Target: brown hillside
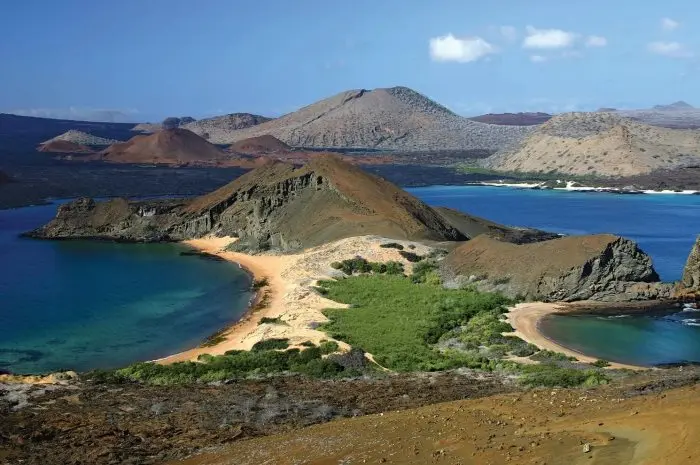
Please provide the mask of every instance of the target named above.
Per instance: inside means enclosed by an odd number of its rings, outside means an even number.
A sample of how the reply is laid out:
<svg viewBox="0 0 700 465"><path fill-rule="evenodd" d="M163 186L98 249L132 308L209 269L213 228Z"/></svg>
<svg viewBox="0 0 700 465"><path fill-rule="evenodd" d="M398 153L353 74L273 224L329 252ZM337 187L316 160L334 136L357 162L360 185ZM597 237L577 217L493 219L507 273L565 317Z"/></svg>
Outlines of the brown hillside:
<svg viewBox="0 0 700 465"><path fill-rule="evenodd" d="M206 163L226 158L225 153L217 147L190 131L182 128L175 128L171 129L165 129L149 135L138 135L125 142L112 145L100 153L101 160L120 163L146 163L169 164Z"/></svg>
<svg viewBox="0 0 700 465"><path fill-rule="evenodd" d="M249 153L258 154L263 153L286 152L291 151L291 147L273 136L268 134L259 136L246 139L236 142L229 147L230 151L242 153Z"/></svg>
<svg viewBox="0 0 700 465"><path fill-rule="evenodd" d="M58 153L93 153L93 150L86 146L74 142L63 140L51 140L51 141L41 144L37 147L37 151L41 152Z"/></svg>
<svg viewBox="0 0 700 465"><path fill-rule="evenodd" d="M574 300L619 298L624 294L631 299L642 297L644 286L631 289L633 284L658 282L659 278L652 266L650 258L633 242L615 235L602 234L586 236L570 236L541 242L519 245L496 240L484 234L454 249L442 262L442 271L445 278L491 286L508 295L519 295L533 299L556 300Z"/></svg>

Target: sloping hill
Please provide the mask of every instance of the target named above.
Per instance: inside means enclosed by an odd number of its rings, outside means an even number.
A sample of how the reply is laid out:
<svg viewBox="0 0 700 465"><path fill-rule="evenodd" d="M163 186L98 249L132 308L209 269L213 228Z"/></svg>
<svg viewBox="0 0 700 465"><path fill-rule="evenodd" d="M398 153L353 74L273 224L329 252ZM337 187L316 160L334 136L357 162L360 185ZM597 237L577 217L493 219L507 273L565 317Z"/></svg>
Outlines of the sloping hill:
<svg viewBox="0 0 700 465"><path fill-rule="evenodd" d="M446 216L387 181L369 174L333 155L319 155L302 167L269 160L261 167L249 172L217 190L188 201L157 201L131 202L121 199L98 203L90 199L83 199L61 206L55 220L31 234L46 238L93 237L138 241L183 240L212 234L238 237L241 250L256 251L272 248L284 251L296 250L352 236L375 235L398 239L441 241L462 241L477 234L494 232L507 240L506 228L475 218L473 223L485 223L478 231L473 224L466 234L459 229L470 222L468 215L458 214Z"/></svg>
<svg viewBox="0 0 700 465"><path fill-rule="evenodd" d="M255 154L281 152L289 152L292 148L288 145L273 136L267 134L260 136L241 140L232 144L229 148L230 151L242 153L250 153Z"/></svg>
<svg viewBox="0 0 700 465"><path fill-rule="evenodd" d="M209 140L216 143L230 143L244 139L269 134L293 147L338 148L371 148L413 150L468 150L477 149L494 150L516 144L533 129L524 127L490 125L476 122L460 116L413 90L403 87L394 87L371 90L353 90L344 92L310 105L271 121L244 130L211 132Z"/></svg>
<svg viewBox="0 0 700 465"><path fill-rule="evenodd" d="M556 116L541 126L515 149L503 151L491 157L484 162L486 166L496 170L530 172L554 172L575 175L592 175L613 177L630 176L648 173L655 170L697 165L700 161L700 131L667 129L648 125L611 113L569 113Z"/></svg>
<svg viewBox="0 0 700 465"><path fill-rule="evenodd" d="M64 140L52 140L41 144L37 148L38 152L57 153L92 153L93 149L75 142Z"/></svg>
<svg viewBox="0 0 700 465"><path fill-rule="evenodd" d="M550 301L633 299L659 297L659 293L670 293L670 286L655 285L659 280L650 258L632 241L612 235L601 234L586 236L570 236L537 243L518 245L495 240L484 235L478 237L454 249L442 263L442 273L447 281L469 282L484 290L498 291L510 296L520 295L530 299L542 299Z"/></svg>
<svg viewBox="0 0 700 465"><path fill-rule="evenodd" d="M273 120L264 116L247 113L234 113L226 115L203 119L181 126L203 137L213 143L220 144L227 144L234 141L228 136L234 131L251 127Z"/></svg>
<svg viewBox="0 0 700 465"><path fill-rule="evenodd" d="M68 131L55 137L43 142L42 146L50 143L59 141L72 143L87 146L107 146L121 141L100 137L78 130L68 130Z"/></svg>
<svg viewBox="0 0 700 465"><path fill-rule="evenodd" d="M227 157L225 153L212 144L190 131L180 128L165 129L149 135L138 135L126 142L113 144L99 154L101 160L120 163L147 163L170 164L180 164L196 162L209 162Z"/></svg>

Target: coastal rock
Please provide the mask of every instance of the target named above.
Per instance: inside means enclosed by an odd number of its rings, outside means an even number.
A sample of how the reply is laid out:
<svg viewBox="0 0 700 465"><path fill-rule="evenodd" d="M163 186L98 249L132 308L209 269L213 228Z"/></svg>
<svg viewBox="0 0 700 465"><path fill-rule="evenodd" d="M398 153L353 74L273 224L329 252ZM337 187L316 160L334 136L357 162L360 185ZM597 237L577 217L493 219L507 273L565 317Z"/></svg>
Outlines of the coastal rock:
<svg viewBox="0 0 700 465"><path fill-rule="evenodd" d="M525 298L549 301L599 300L604 301L637 300L669 297L671 286L659 283L659 277L652 265L651 260L633 241L611 235L573 236L535 243L518 245L504 242L482 235L453 250L442 263L441 273L446 284L453 286L472 285L481 290L502 292L511 297L521 296Z"/></svg>
<svg viewBox="0 0 700 465"><path fill-rule="evenodd" d="M683 273L681 284L685 290L699 292L700 290L700 236L698 236L695 243L692 248L687 260Z"/></svg>
<svg viewBox="0 0 700 465"><path fill-rule="evenodd" d="M302 167L271 161L211 193L187 201L165 200L129 202L121 198L99 203L89 199L80 199L60 207L56 218L47 225L32 232L31 236L47 238L63 238L88 237L130 241L177 241L212 235L237 237L236 248L242 251L253 252L273 249L284 252L303 249L343 238L371 234L396 239L440 241L463 241L481 234L491 234L503 240L528 241L548 239L553 235L539 231L511 228L449 210L436 210L386 180L371 175L333 155L319 155Z"/></svg>

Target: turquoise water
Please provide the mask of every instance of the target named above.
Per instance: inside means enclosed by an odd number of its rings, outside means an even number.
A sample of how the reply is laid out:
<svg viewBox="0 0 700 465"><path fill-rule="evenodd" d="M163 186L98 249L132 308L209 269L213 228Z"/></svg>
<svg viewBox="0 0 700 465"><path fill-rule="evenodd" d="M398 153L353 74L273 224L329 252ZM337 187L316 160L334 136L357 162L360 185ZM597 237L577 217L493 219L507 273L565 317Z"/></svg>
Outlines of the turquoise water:
<svg viewBox="0 0 700 465"><path fill-rule="evenodd" d="M548 337L569 348L601 359L637 365L647 366L691 362L700 363L700 312L685 311L663 316L624 316L611 317L587 315L581 316L563 316L553 315L541 320L540 328Z"/></svg>
<svg viewBox="0 0 700 465"><path fill-rule="evenodd" d="M55 216L56 204L12 210L0 210L0 369L20 373L32 373L63 369L84 370L122 366L135 361L158 358L196 346L208 336L237 319L245 312L250 295L250 277L235 264L179 254L187 248L172 244L123 244L89 241L45 241L19 238L17 234L33 229Z"/></svg>
<svg viewBox="0 0 700 465"><path fill-rule="evenodd" d="M432 205L451 207L507 224L528 226L568 234L611 233L634 239L652 257L655 267L664 281L679 280L690 249L700 231L700 195L619 195L604 193L576 193L477 186L457 187L434 186L410 189L412 193ZM542 321L541 330L550 338L569 348L607 360L640 365L653 365L691 361L700 363L700 313L686 311L662 316L633 316L621 318L611 318L591 316L554 316Z"/></svg>

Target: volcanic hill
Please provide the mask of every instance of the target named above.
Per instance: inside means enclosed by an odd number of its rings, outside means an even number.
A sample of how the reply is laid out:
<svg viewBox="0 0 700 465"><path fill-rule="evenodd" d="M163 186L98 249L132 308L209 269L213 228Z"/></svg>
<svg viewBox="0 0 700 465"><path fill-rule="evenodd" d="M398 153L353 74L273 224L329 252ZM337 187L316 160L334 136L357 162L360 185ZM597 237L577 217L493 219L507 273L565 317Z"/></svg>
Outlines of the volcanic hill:
<svg viewBox="0 0 700 465"><path fill-rule="evenodd" d="M241 153L246 153L259 154L264 153L287 152L292 151L291 147L273 136L266 134L264 135L241 140L232 144L229 148L230 151Z"/></svg>
<svg viewBox="0 0 700 465"><path fill-rule="evenodd" d="M369 174L333 155L321 155L301 167L274 161L247 173L217 190L195 199L182 201L168 200L131 202L121 199L98 203L90 199L81 199L59 207L56 218L47 225L33 232L32 236L48 238L93 237L135 241L183 240L211 235L239 237L240 250L257 251L273 248L282 251L292 251L352 236L375 235L398 239L442 241L467 240L473 232L489 232L492 227L490 222L479 231L476 225L481 219L472 219L472 230L465 233L449 222L458 217L470 217L455 212L450 216L444 215L387 181ZM526 241L551 238L550 234L535 230L519 230L512 237L515 241L526 237ZM465 218L461 224L470 223Z"/></svg>
<svg viewBox="0 0 700 465"><path fill-rule="evenodd" d="M232 143L243 139L269 134L291 146L298 147L331 148L366 148L411 150L495 150L516 144L531 132L531 128L515 126L502 126L479 123L460 116L422 95L405 87L394 87L369 90L350 90L312 104L276 119L245 129L233 131L207 131L213 143Z"/></svg>
<svg viewBox="0 0 700 465"><path fill-rule="evenodd" d="M233 113L199 120L181 126L192 131L210 141L217 144L226 144L232 142L228 135L237 130L256 126L270 121L273 119L259 115L247 113Z"/></svg>
<svg viewBox="0 0 700 465"><path fill-rule="evenodd" d="M190 131L182 128L174 128L172 129L165 129L149 135L137 135L126 142L113 144L99 154L101 160L110 162L123 163L148 163L178 165L192 163L212 163L226 158L227 156L222 150Z"/></svg>
<svg viewBox="0 0 700 465"><path fill-rule="evenodd" d="M541 126L515 149L503 151L484 161L485 165L495 170L529 172L552 172L574 175L589 175L616 177L640 175L663 169L672 169L700 164L700 131L670 129L652 126L628 119L613 113L568 113L556 116Z"/></svg>
<svg viewBox="0 0 700 465"><path fill-rule="evenodd" d="M64 133L45 141L41 145L43 146L48 145L54 142L67 142L78 145L87 146L107 146L121 141L100 137L78 130L69 130Z"/></svg>
<svg viewBox="0 0 700 465"><path fill-rule="evenodd" d="M468 283L482 290L500 292L511 297L522 296L528 299L554 301L597 300L644 300L652 298L666 298L670 296L671 285L661 283L649 257L632 241L614 235L600 234L585 236L570 236L531 244L511 244L482 235L456 248L450 252L442 263L442 274L446 282Z"/></svg>
<svg viewBox="0 0 700 465"><path fill-rule="evenodd" d="M52 140L41 144L37 147L37 151L41 152L54 153L93 153L92 149L84 145L74 142L66 140Z"/></svg>

